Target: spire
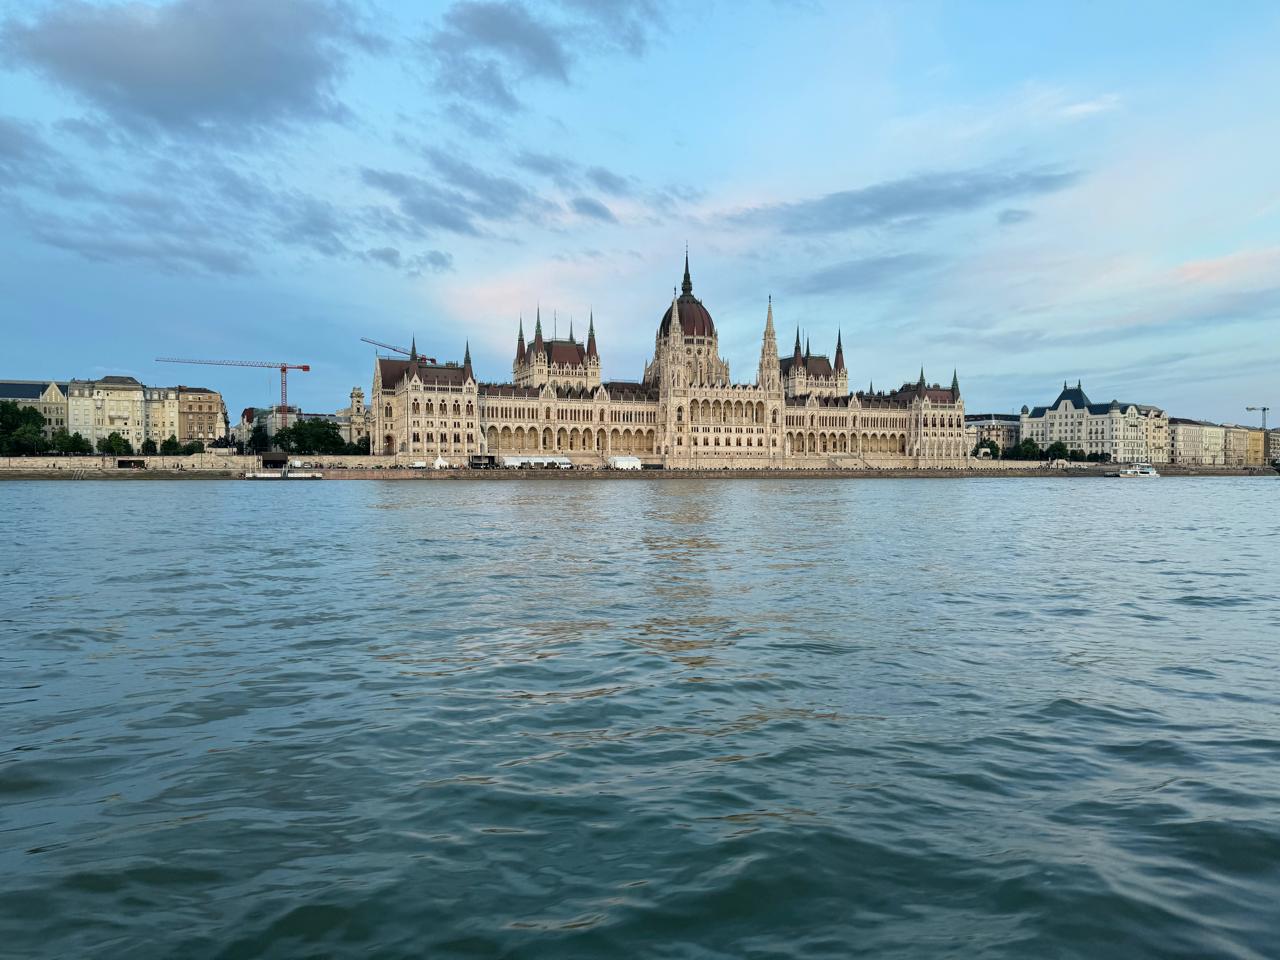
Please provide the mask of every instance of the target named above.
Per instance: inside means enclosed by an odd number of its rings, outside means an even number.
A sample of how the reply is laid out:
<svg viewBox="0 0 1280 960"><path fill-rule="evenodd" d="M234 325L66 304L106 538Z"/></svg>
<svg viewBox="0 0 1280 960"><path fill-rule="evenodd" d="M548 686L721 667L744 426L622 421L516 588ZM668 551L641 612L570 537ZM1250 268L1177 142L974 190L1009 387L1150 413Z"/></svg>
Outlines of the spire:
<svg viewBox="0 0 1280 960"><path fill-rule="evenodd" d="M835 352L834 367L835 371L839 372L845 369L844 359L842 345L842 338L841 333L838 329L837 343Z"/></svg>
<svg viewBox="0 0 1280 960"><path fill-rule="evenodd" d="M589 326L586 351L588 357L598 357L598 353L597 348L594 330L593 310L589 316Z"/></svg>
<svg viewBox="0 0 1280 960"><path fill-rule="evenodd" d="M804 356L807 365L807 363L811 356L810 348L810 344L808 336L806 336L805 341L805 347Z"/></svg>
<svg viewBox="0 0 1280 960"><path fill-rule="evenodd" d="M768 305L766 322L765 335L766 339L775 339L771 294L768 300Z"/></svg>
<svg viewBox="0 0 1280 960"><path fill-rule="evenodd" d="M798 325L797 327L795 342L793 352L792 365L792 369L795 370L802 368L804 364L803 356L801 346L800 335Z"/></svg>
<svg viewBox="0 0 1280 960"><path fill-rule="evenodd" d="M524 339L522 314L519 321L518 336L516 350L516 363L522 362L526 352L525 337Z"/></svg>
<svg viewBox="0 0 1280 960"><path fill-rule="evenodd" d="M472 365L471 356L469 348L469 340L467 340L465 348L463 366L464 370L464 374L467 379L474 379L472 371Z"/></svg>
<svg viewBox="0 0 1280 960"><path fill-rule="evenodd" d="M671 310L671 322L668 334L670 340L673 344L681 342L683 335L681 322L679 314L678 300L673 292L673 298Z"/></svg>
<svg viewBox="0 0 1280 960"><path fill-rule="evenodd" d="M572 314L571 316L569 325L569 329L568 338L570 343L574 343L573 323Z"/></svg>
<svg viewBox="0 0 1280 960"><path fill-rule="evenodd" d="M926 386L926 380L924 370L922 365L919 377L918 387L922 389Z"/></svg>
<svg viewBox="0 0 1280 960"><path fill-rule="evenodd" d="M541 351L544 343L540 316L540 304L537 308L533 345L537 351Z"/></svg>
<svg viewBox="0 0 1280 960"><path fill-rule="evenodd" d="M686 249L684 271L682 286L682 294L688 296L692 296L692 285L689 266L688 248L686 244Z"/></svg>
<svg viewBox="0 0 1280 960"><path fill-rule="evenodd" d="M951 386L951 391L954 398L958 399L960 392L958 380L958 370L953 369L953 378Z"/></svg>

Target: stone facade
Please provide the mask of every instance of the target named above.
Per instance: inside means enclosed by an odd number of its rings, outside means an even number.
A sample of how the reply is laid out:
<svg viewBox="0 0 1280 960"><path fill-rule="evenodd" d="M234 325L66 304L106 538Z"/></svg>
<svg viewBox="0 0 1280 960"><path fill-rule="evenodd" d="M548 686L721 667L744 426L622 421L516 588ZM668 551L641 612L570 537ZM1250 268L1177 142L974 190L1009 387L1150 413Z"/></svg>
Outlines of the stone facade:
<svg viewBox="0 0 1280 960"><path fill-rule="evenodd" d="M1021 437L1033 439L1043 450L1060 440L1071 450L1079 450L1087 454L1106 454L1113 463L1168 463L1170 454L1168 418L1164 411L1153 406L1118 402L1095 404L1085 395L1079 382L1076 388L1070 388L1064 381L1063 389L1053 404L1047 407L1023 408L1020 420Z"/></svg>
<svg viewBox="0 0 1280 960"><path fill-rule="evenodd" d="M365 400L363 388L354 386L349 396L349 407L337 411L336 416L340 431L345 441L354 445L369 436L369 426L370 412Z"/></svg>
<svg viewBox="0 0 1280 960"><path fill-rule="evenodd" d="M778 356L772 304L767 309L755 382L735 383L718 349L718 334L708 310L694 295L686 257L683 287L658 324L652 356L640 381L604 381L592 317L586 342L544 338L539 315L531 342L519 327L510 383L478 383L467 347L463 361L441 363L418 355L415 341L407 358L377 357L373 372L371 452L463 464L470 455L556 454L584 463L603 463L611 455L630 454L669 468L871 466L959 466L967 462L963 407L957 377L945 388L921 378L889 392L849 392L842 340L837 336L834 358L815 354L797 338L790 357Z"/></svg>
<svg viewBox="0 0 1280 960"><path fill-rule="evenodd" d="M41 380L37 381L0 381L0 400L16 402L21 407L35 408L44 418L43 436L48 440L57 429L66 429L68 414L68 392L69 384L52 381Z"/></svg>
<svg viewBox="0 0 1280 960"><path fill-rule="evenodd" d="M971 453L980 443L995 442L1002 452L1018 446L1021 440L1020 416L1016 414L970 414L965 416L966 444L967 448Z"/></svg>
<svg viewBox="0 0 1280 960"><path fill-rule="evenodd" d="M1212 423L1181 418L1170 418L1169 424L1170 436L1170 462L1190 466L1222 466L1225 462L1225 430L1222 426Z"/></svg>
<svg viewBox="0 0 1280 960"><path fill-rule="evenodd" d="M176 389L178 409L176 438L183 443L199 441L207 445L228 435L227 411L221 395L215 391L197 387L180 386ZM162 440L173 434L167 432Z"/></svg>

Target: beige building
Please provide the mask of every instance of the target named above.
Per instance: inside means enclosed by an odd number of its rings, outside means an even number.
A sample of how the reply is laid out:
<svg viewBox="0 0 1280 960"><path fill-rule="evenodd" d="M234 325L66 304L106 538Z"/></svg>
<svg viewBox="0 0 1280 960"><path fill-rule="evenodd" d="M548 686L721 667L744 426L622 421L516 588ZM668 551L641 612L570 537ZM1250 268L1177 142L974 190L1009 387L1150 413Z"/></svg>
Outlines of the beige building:
<svg viewBox="0 0 1280 960"><path fill-rule="evenodd" d="M198 440L207 444L227 434L225 406L218 392L197 387L147 387L131 376L108 376L95 381L72 380L68 389L68 432L78 432L93 444L115 432L131 443L136 452L147 439L159 446L171 436L184 443Z"/></svg>
<svg viewBox="0 0 1280 960"><path fill-rule="evenodd" d="M1247 437L1246 456L1246 466L1262 466L1266 461L1266 434L1260 429L1249 428Z"/></svg>
<svg viewBox="0 0 1280 960"><path fill-rule="evenodd" d="M1226 451L1226 431L1222 426L1212 423L1181 418L1169 418L1170 442L1170 463L1197 466L1224 466Z"/></svg>
<svg viewBox="0 0 1280 960"><path fill-rule="evenodd" d="M965 418L966 446L971 453L980 443L995 442L1002 452L1018 446L1021 440L1020 418L1018 414L967 414Z"/></svg>
<svg viewBox="0 0 1280 960"><path fill-rule="evenodd" d="M227 436L228 432L227 413L224 401L219 392L200 387L180 386L176 388L177 404L176 438L183 443L200 442L208 445ZM169 437L172 433L165 433L165 438Z"/></svg>
<svg viewBox="0 0 1280 960"><path fill-rule="evenodd" d="M1023 408L1020 420L1021 437L1033 439L1043 450L1059 440L1071 450L1080 450L1087 454L1105 454L1115 463L1165 463L1169 461L1169 421L1163 410L1147 405L1118 402L1093 404L1085 394L1079 381L1076 388L1070 388L1064 381L1063 389L1053 404L1047 407Z"/></svg>
<svg viewBox="0 0 1280 960"><path fill-rule="evenodd" d="M369 436L370 411L365 401L363 388L357 386L352 388L349 398L349 407L337 411L336 416L341 434L347 443L357 444Z"/></svg>
<svg viewBox="0 0 1280 960"><path fill-rule="evenodd" d="M415 342L407 358L377 357L372 375L372 453L462 462L470 455L562 455L581 463L602 463L611 455L632 455L669 468L711 467L930 466L963 465L967 460L963 407L956 376L948 388L920 379L892 391L849 393L842 340L838 335L833 359L802 347L798 333L790 357L778 356L772 304L767 307L758 366L753 383L735 383L718 349L718 333L710 313L694 294L686 257L682 293L674 298L656 327L653 356L639 381L604 381L593 317L585 340L544 338L539 316L530 342L519 327L510 383L478 383L467 347L462 363L440 363L418 356Z"/></svg>
<svg viewBox="0 0 1280 960"><path fill-rule="evenodd" d="M43 380L33 381L19 380L15 381L0 381L0 401L12 401L23 407L35 408L44 418L43 434L47 440L57 430L66 428L68 414L67 383Z"/></svg>
<svg viewBox="0 0 1280 960"><path fill-rule="evenodd" d="M147 436L147 392L141 383L133 377L121 376L108 376L95 381L83 380L71 380L68 393L68 430L72 433L79 433L92 444L114 432L118 433L138 451Z"/></svg>
<svg viewBox="0 0 1280 960"><path fill-rule="evenodd" d="M1250 431L1248 427L1228 424L1224 425L1225 439L1225 452L1224 463L1228 466L1245 466L1249 464L1249 435Z"/></svg>

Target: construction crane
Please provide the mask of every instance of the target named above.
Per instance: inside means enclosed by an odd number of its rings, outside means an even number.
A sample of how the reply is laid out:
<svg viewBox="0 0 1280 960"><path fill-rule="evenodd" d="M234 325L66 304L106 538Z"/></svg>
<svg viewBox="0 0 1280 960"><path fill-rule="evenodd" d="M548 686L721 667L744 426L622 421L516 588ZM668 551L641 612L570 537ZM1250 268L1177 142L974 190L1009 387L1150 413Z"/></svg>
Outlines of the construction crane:
<svg viewBox="0 0 1280 960"><path fill-rule="evenodd" d="M281 382L280 403L281 429L288 427L287 376L288 370L299 370L303 372L309 372L311 368L309 364L293 364L277 362L225 360L204 360L173 358L157 358L157 362L165 362L204 365L246 367L255 368L275 368L279 370Z"/></svg>
<svg viewBox="0 0 1280 960"><path fill-rule="evenodd" d="M1262 416L1262 429L1264 433L1267 431L1267 415L1271 407L1263 405L1261 406L1247 406L1246 410L1250 412L1261 412Z"/></svg>
<svg viewBox="0 0 1280 960"><path fill-rule="evenodd" d="M361 337L361 341L369 344L387 349L407 356L411 354L411 350L398 346L374 340L366 337ZM426 362L433 364L437 362L435 358L425 357Z"/></svg>

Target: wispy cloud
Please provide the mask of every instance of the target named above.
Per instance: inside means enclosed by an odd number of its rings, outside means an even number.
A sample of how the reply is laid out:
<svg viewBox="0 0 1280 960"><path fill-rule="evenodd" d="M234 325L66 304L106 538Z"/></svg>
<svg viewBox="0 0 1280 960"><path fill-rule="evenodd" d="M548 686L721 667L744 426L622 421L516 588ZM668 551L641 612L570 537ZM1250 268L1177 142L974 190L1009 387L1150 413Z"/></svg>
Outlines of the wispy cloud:
<svg viewBox="0 0 1280 960"><path fill-rule="evenodd" d="M379 41L361 28L353 8L336 0L270 0L180 0L160 7L133 3L92 4L78 0L43 8L33 19L9 18L0 29L0 53L9 63L35 72L71 93L124 128L139 132L231 138L261 133L283 123L342 119L348 114L336 91L351 50L378 48Z"/></svg>
<svg viewBox="0 0 1280 960"><path fill-rule="evenodd" d="M753 207L731 215L731 219L742 225L775 228L786 234L798 235L832 233L859 228L893 225L911 221L928 221L939 217L963 213L1012 199L1055 192L1068 188L1080 179L1080 172L1050 167L1018 170L979 169L929 173L834 193L812 199Z"/></svg>

